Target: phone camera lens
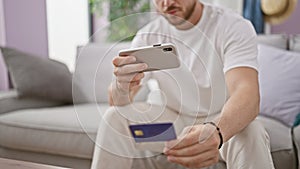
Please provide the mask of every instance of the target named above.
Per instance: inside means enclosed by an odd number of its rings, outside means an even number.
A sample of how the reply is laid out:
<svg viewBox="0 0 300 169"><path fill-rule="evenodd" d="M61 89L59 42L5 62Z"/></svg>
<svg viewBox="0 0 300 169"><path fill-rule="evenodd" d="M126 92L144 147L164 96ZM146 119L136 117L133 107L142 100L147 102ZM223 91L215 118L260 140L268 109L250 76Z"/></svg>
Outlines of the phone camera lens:
<svg viewBox="0 0 300 169"><path fill-rule="evenodd" d="M163 51L168 52L168 51L172 51L172 48L164 48Z"/></svg>

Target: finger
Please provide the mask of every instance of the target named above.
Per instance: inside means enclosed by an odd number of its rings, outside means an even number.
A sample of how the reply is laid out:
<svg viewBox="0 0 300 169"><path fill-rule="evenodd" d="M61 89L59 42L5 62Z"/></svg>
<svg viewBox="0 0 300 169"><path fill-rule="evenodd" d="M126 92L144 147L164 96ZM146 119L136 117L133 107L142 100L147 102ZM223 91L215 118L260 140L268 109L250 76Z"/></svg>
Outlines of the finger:
<svg viewBox="0 0 300 169"><path fill-rule="evenodd" d="M203 153L193 156L183 156L185 157L179 156L169 156L167 157L168 161L182 165L189 168L199 168L203 165L205 165L214 164L215 160L217 162L219 158L219 154L218 150L210 150L212 151L207 151Z"/></svg>
<svg viewBox="0 0 300 169"><path fill-rule="evenodd" d="M114 57L113 62L112 60L114 66L119 67L124 65L129 64L136 62L136 58L133 56L129 56L121 57L119 56L115 58Z"/></svg>
<svg viewBox="0 0 300 169"><path fill-rule="evenodd" d="M131 64L125 65L121 67L115 67L114 72L115 75L118 76L123 75L130 74L138 72L141 72L147 69L148 65L147 67L147 64L143 63L139 63L137 64Z"/></svg>
<svg viewBox="0 0 300 169"><path fill-rule="evenodd" d="M211 138L216 131L216 128L214 126L210 125L204 125L202 129L202 131L199 137L199 143L203 143L207 141L207 140Z"/></svg>
<svg viewBox="0 0 300 169"><path fill-rule="evenodd" d="M130 82L139 81L144 77L144 73L132 73L134 74L123 75L117 76L117 81L122 82L128 82L128 83Z"/></svg>
<svg viewBox="0 0 300 169"><path fill-rule="evenodd" d="M195 144L190 146L189 146L179 149L171 149L164 151L164 154L172 156L180 156L184 157L193 156L198 154L203 153L210 150L212 148L209 146L204 145L206 144Z"/></svg>
<svg viewBox="0 0 300 169"><path fill-rule="evenodd" d="M135 96L138 91L139 91L142 86L141 85L137 85L131 88L131 92L132 96Z"/></svg>
<svg viewBox="0 0 300 169"><path fill-rule="evenodd" d="M131 90L137 86L141 85L140 84L140 81L133 81L135 82L131 82L129 86L130 90Z"/></svg>
<svg viewBox="0 0 300 169"><path fill-rule="evenodd" d="M198 144L199 135L200 135L201 128L197 127L199 128L193 127L195 129L191 129L190 132L175 140L168 141L165 145L166 149L179 149L190 146L196 144Z"/></svg>
<svg viewBox="0 0 300 169"><path fill-rule="evenodd" d="M117 80L117 86L118 84L117 88L123 92L130 92L130 90L136 86L138 86L140 83L140 81L130 82L132 83L124 82L118 82Z"/></svg>
<svg viewBox="0 0 300 169"><path fill-rule="evenodd" d="M194 127L195 126L187 126L189 127L185 127L178 137L181 138L183 137L189 133L195 130Z"/></svg>

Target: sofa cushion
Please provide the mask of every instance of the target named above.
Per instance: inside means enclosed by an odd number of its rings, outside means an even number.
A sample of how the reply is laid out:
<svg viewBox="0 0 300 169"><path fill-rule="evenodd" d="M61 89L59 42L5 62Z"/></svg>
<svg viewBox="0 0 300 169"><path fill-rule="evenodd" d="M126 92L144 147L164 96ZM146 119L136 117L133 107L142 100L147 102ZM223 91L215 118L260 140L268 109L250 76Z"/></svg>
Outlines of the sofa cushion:
<svg viewBox="0 0 300 169"><path fill-rule="evenodd" d="M261 105L260 109L261 113L266 116L275 118L280 121L289 126L293 126L293 124L297 115L300 111L300 57L300 53L292 52L264 45L259 45L258 60L260 66L259 73L259 77L261 97Z"/></svg>
<svg viewBox="0 0 300 169"><path fill-rule="evenodd" d="M288 36L284 34L269 34L271 35L260 34L259 36L258 34L257 40L259 44L263 44L271 46L282 49L288 49Z"/></svg>
<svg viewBox="0 0 300 169"><path fill-rule="evenodd" d="M11 112L0 116L0 131L1 135L0 140L0 146L13 149L54 154L91 159L94 147L94 142L95 140L99 122L102 115L109 106L105 104L101 105L91 104L83 104L81 105L50 108L32 109Z"/></svg>
<svg viewBox="0 0 300 169"><path fill-rule="evenodd" d="M290 45L289 48L291 51L300 52L300 33L299 35L295 35L290 38L289 45Z"/></svg>
<svg viewBox="0 0 300 169"><path fill-rule="evenodd" d="M14 97L12 98L6 98L0 99L0 114L5 113L7 113L13 111L26 109L33 108L40 108L49 107L60 106L64 105L63 103L59 102L45 100L41 99L33 98L26 97L28 98L20 98Z"/></svg>
<svg viewBox="0 0 300 169"><path fill-rule="evenodd" d="M18 91L20 97L35 97L50 100L58 101L66 103L72 103L72 75L64 64L47 58L43 58L19 51L15 49L8 48L2 47L1 50L14 86Z"/></svg>
<svg viewBox="0 0 300 169"><path fill-rule="evenodd" d="M271 151L274 152L284 150L289 150L293 149L292 142L291 129L283 124L277 120L259 115L257 118L265 128L268 133L270 137L271 145Z"/></svg>
<svg viewBox="0 0 300 169"><path fill-rule="evenodd" d="M114 78L113 73L113 68L112 59L118 55L119 50L123 49L130 48L130 43L110 44L103 44L91 43L84 46L78 47L77 56L75 70L73 80L73 82L79 86L77 90L73 90L74 103L104 103L108 102L108 88ZM135 100L146 100L148 90L145 86L140 91Z"/></svg>
<svg viewBox="0 0 300 169"><path fill-rule="evenodd" d="M78 48L75 70L73 80L79 84L79 88L83 91L84 95L76 94L79 92L74 91L74 103L90 102L88 103L95 102L101 102L103 103L108 102L108 88L113 79L113 68L112 59L117 56L120 49L128 48L129 44L120 45L106 44L99 44L93 43Z"/></svg>
<svg viewBox="0 0 300 169"><path fill-rule="evenodd" d="M258 118L257 118L265 128L269 135L272 155L273 161L276 169L285 169L287 168L292 169L296 169L296 162L295 153L293 149L293 146L291 133L291 129L283 124L277 120L270 118L269 118L262 116L258 116Z"/></svg>
<svg viewBox="0 0 300 169"><path fill-rule="evenodd" d="M63 103L59 102L52 101L41 99L27 97L25 98L18 98L18 92L15 90L11 90L7 91L0 91L0 114L23 109L33 108L52 107L56 106L60 106L64 105Z"/></svg>

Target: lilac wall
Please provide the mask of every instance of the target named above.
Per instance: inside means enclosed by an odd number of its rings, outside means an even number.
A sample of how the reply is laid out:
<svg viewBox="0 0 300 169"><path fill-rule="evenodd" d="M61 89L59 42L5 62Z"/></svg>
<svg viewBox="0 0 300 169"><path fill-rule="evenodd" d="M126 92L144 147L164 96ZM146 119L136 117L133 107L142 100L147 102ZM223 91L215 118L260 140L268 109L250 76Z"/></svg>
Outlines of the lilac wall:
<svg viewBox="0 0 300 169"><path fill-rule="evenodd" d="M0 0L0 45L5 45L6 39L5 39L6 37L5 32L4 17L4 13L3 0Z"/></svg>
<svg viewBox="0 0 300 169"><path fill-rule="evenodd" d="M300 3L299 1L295 10L292 15L291 15L289 19L288 19L283 23L279 25L273 26L272 25L271 32L274 33L279 33L296 34L300 34L300 18Z"/></svg>
<svg viewBox="0 0 300 169"><path fill-rule="evenodd" d="M6 33L6 44L7 46L16 48L20 50L41 56L47 57L48 55L47 25L46 8L46 0L4 0L4 10Z"/></svg>
<svg viewBox="0 0 300 169"><path fill-rule="evenodd" d="M5 43L0 44L6 46L15 48L25 52L31 53L39 56L46 57L48 56L48 48L47 27L46 4L46 0L0 0L0 4L2 4L3 10L0 5L0 17L4 15L5 38ZM8 87L7 72L3 60L0 55L0 90L6 90Z"/></svg>

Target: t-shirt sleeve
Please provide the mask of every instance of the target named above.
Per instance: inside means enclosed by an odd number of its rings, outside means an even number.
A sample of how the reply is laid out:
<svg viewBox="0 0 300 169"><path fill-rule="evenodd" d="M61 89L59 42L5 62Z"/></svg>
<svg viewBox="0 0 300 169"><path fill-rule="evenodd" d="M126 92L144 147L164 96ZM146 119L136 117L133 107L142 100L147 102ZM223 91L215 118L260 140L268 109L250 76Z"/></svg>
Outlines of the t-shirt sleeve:
<svg viewBox="0 0 300 169"><path fill-rule="evenodd" d="M224 44L224 53L223 57L224 63L224 67L223 69L224 73L231 69L238 67L249 67L258 70L257 55L258 54L257 49L257 36L255 31L252 25L249 21L245 20L239 20L239 21L233 24L228 30L224 30L225 39Z"/></svg>
<svg viewBox="0 0 300 169"><path fill-rule="evenodd" d="M140 47L147 46L149 45L147 41L148 41L147 38L147 34L143 32L145 31L143 30L141 30L137 32L134 38L131 43L131 48L135 48Z"/></svg>

